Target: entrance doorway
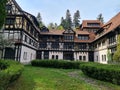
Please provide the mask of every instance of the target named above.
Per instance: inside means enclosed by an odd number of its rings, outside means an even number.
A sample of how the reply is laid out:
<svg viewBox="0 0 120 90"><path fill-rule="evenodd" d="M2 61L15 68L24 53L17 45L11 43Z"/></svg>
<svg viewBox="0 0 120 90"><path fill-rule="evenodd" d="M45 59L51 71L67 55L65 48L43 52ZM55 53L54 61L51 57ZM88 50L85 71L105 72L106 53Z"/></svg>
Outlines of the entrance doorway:
<svg viewBox="0 0 120 90"><path fill-rule="evenodd" d="M74 53L72 52L63 52L63 59L66 60L74 60Z"/></svg>
<svg viewBox="0 0 120 90"><path fill-rule="evenodd" d="M15 49L13 48L5 48L4 60L5 59L10 59L14 60L15 58Z"/></svg>

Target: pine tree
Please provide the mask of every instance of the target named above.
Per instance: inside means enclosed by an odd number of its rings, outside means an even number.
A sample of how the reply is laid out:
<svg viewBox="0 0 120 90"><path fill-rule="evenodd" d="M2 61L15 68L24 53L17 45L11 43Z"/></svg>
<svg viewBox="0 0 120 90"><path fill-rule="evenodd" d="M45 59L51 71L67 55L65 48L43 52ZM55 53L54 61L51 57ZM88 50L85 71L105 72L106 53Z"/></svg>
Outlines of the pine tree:
<svg viewBox="0 0 120 90"><path fill-rule="evenodd" d="M38 17L36 17L39 24L39 26L40 28L44 26L42 20L41 14L39 12L37 16Z"/></svg>
<svg viewBox="0 0 120 90"><path fill-rule="evenodd" d="M1 29L5 21L6 13L6 8L5 8L7 0L0 0L0 29Z"/></svg>
<svg viewBox="0 0 120 90"><path fill-rule="evenodd" d="M104 19L102 15L102 13L100 13L97 18L97 20L102 21L100 22L104 23Z"/></svg>
<svg viewBox="0 0 120 90"><path fill-rule="evenodd" d="M71 15L69 10L67 10L66 12L66 16L65 23L66 21L65 25L66 23L65 27L66 25L66 29L72 28L72 22Z"/></svg>
<svg viewBox="0 0 120 90"><path fill-rule="evenodd" d="M60 26L61 26L65 29L67 29L67 26L66 21L62 16L61 18L61 22Z"/></svg>
<svg viewBox="0 0 120 90"><path fill-rule="evenodd" d="M75 14L74 12L73 23L75 28L78 28L80 25L80 19L79 21L80 17L80 13L78 9Z"/></svg>

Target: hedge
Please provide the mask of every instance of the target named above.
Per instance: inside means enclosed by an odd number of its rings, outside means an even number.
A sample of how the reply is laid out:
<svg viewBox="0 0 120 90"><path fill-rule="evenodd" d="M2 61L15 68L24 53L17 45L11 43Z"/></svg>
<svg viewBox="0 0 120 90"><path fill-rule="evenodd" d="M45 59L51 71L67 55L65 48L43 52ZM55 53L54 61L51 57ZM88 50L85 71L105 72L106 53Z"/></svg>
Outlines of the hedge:
<svg viewBox="0 0 120 90"><path fill-rule="evenodd" d="M0 60L0 69L1 67L0 74L0 90L6 90L7 88L10 84L11 83L17 79L18 79L18 78L21 74L23 70L23 68L24 66L18 62L7 60Z"/></svg>
<svg viewBox="0 0 120 90"><path fill-rule="evenodd" d="M80 65L80 67L84 74L88 75L90 77L100 80L110 82L114 84L119 84L120 86L120 66L118 65L107 65L95 63L84 63Z"/></svg>
<svg viewBox="0 0 120 90"><path fill-rule="evenodd" d="M32 66L46 67L52 68L56 68L69 69L79 69L79 64L81 63L72 61L67 61L63 60L65 61L61 60L34 60L31 62Z"/></svg>

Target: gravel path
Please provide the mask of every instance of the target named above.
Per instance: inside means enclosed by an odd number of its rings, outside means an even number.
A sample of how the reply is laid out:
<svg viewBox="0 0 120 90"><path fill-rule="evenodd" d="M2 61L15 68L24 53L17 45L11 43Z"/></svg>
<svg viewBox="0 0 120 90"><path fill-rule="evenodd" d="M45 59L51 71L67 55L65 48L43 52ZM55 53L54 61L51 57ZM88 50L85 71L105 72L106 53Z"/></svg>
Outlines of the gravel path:
<svg viewBox="0 0 120 90"><path fill-rule="evenodd" d="M75 71L73 72L69 72L68 75L69 76L78 80L84 81L85 82L95 87L97 87L97 90L115 90L113 89L111 88L113 87L110 87L101 83L97 83L99 82L96 80L83 75L82 77L81 75L79 74L83 72L81 71Z"/></svg>

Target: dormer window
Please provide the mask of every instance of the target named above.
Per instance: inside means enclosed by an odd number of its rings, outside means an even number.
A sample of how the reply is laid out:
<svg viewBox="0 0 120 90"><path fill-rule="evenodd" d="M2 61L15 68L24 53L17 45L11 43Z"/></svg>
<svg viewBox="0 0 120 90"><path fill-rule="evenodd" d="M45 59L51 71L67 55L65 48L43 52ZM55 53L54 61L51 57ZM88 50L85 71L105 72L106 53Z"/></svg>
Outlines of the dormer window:
<svg viewBox="0 0 120 90"><path fill-rule="evenodd" d="M87 35L78 35L78 39L81 40L89 40L89 36Z"/></svg>
<svg viewBox="0 0 120 90"><path fill-rule="evenodd" d="M100 23L87 23L87 26L94 27L100 27Z"/></svg>
<svg viewBox="0 0 120 90"><path fill-rule="evenodd" d="M64 38L64 40L74 40L74 36L72 35L65 35Z"/></svg>

